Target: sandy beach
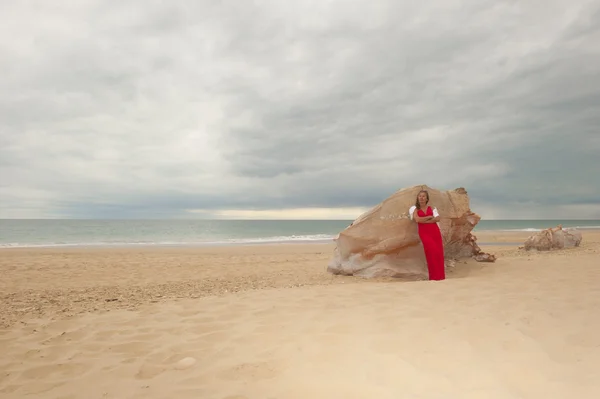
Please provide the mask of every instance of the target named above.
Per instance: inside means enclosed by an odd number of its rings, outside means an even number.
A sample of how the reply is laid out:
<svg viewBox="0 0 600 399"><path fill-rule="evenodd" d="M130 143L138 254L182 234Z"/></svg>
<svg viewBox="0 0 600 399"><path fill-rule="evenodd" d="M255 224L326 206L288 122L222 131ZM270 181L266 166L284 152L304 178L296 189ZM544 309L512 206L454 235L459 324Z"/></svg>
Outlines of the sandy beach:
<svg viewBox="0 0 600 399"><path fill-rule="evenodd" d="M325 270L334 246L327 244L268 245L204 248L17 248L0 250L0 398L184 398L224 399L385 398L503 398L600 398L600 231L584 231L580 248L544 253L527 253L516 248L530 233L482 232L476 234L484 250L497 254L497 263L458 262L444 282L371 280L329 275Z"/></svg>

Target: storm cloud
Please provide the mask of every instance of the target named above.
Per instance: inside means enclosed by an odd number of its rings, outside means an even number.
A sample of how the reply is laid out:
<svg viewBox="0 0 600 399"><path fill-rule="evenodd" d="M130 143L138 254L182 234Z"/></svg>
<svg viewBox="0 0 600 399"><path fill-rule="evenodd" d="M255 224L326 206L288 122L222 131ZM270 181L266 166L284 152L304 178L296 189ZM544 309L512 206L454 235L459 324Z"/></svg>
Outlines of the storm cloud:
<svg viewBox="0 0 600 399"><path fill-rule="evenodd" d="M74 0L55 5L41 1L0 3L0 71L0 218L41 217L105 218L210 217L223 211L322 208L369 208L401 187L424 183L444 190L464 186L472 198L472 208L486 218L600 218L600 1L549 1L509 2L448 0L435 5L404 1L220 1L132 1L110 2Z"/></svg>

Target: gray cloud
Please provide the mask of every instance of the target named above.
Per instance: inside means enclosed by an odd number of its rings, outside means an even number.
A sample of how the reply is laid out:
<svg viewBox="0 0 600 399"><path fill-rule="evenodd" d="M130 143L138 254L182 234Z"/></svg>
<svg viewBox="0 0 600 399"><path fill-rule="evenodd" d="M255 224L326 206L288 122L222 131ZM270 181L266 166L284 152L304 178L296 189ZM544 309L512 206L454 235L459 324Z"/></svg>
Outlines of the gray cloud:
<svg viewBox="0 0 600 399"><path fill-rule="evenodd" d="M350 2L180 2L176 3L131 1L112 4L96 1L63 2L62 8L47 8L44 3L1 6L0 21L6 28L0 44L0 217L187 217L189 209L253 209L372 206L400 187L423 183L442 188L467 187L474 206L485 217L600 217L599 140L600 113L600 1L581 1L566 8L563 2L446 2L433 6L402 1Z"/></svg>

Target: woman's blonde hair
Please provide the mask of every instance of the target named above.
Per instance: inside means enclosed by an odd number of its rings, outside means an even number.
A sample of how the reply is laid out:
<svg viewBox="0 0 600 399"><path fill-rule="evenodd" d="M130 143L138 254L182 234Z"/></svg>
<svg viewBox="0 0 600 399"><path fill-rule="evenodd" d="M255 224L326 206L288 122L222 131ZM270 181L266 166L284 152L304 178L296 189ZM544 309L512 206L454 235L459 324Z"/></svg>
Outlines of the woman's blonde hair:
<svg viewBox="0 0 600 399"><path fill-rule="evenodd" d="M427 198L427 203L429 202L430 198L429 199L429 194L427 190L421 190L417 195L417 196L416 200L415 205L417 209L421 209L420 206L418 198L421 193L425 193Z"/></svg>

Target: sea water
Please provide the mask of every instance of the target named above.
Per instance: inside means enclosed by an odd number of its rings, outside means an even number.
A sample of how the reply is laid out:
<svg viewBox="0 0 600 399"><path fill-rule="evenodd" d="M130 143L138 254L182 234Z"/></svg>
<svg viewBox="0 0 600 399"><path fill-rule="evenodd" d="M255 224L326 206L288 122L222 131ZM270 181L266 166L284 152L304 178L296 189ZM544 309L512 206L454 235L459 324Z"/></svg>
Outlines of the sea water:
<svg viewBox="0 0 600 399"><path fill-rule="evenodd" d="M330 242L342 230L350 224L352 220L28 220L0 219L0 247L73 246L187 246L230 245L272 243L285 243ZM481 220L474 231L491 230L518 231L536 231L561 224L565 227L584 229L600 229L600 220Z"/></svg>

